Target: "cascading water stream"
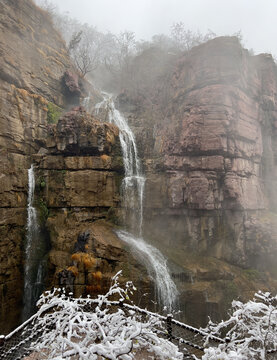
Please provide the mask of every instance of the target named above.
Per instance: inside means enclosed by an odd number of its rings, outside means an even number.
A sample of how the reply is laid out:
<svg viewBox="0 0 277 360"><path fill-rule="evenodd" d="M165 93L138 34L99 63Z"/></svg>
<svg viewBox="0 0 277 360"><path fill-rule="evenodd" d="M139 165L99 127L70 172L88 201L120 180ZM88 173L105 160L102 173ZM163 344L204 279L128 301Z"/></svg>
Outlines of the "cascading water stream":
<svg viewBox="0 0 277 360"><path fill-rule="evenodd" d="M91 96L90 91L88 95L88 96L83 99L81 105L85 108L88 113L90 112L90 94Z"/></svg>
<svg viewBox="0 0 277 360"><path fill-rule="evenodd" d="M95 106L97 114L101 108L105 109L108 113L108 119L110 123L114 123L119 128L120 132L119 136L123 155L123 160L125 172L125 176L122 182L122 193L123 203L125 210L125 214L131 215L130 214L129 210L137 209L138 216L133 216L133 221L130 221L128 225L131 226L133 231L140 236L142 236L143 218L143 203L145 179L142 172L134 135L123 115L116 109L111 95L104 93L104 100Z"/></svg>
<svg viewBox="0 0 277 360"><path fill-rule="evenodd" d="M155 281L156 285L158 298L161 303L170 311L175 307L178 293L175 283L171 279L167 265L167 261L159 250L151 245L147 243L141 238L134 237L133 235L125 231L117 231L116 233L121 240L130 245L131 251L141 263L143 263L147 269L149 276Z"/></svg>
<svg viewBox="0 0 277 360"><path fill-rule="evenodd" d="M37 213L34 204L35 177L33 164L28 171L28 198L27 213L26 240L25 255L24 278L24 283L23 306L23 320L25 320L31 316L34 309L35 303L37 299L35 295L36 290L35 285L37 274L38 261L37 246L39 234L39 227L37 217Z"/></svg>
<svg viewBox="0 0 277 360"><path fill-rule="evenodd" d="M97 114L102 109L106 110L108 114L108 119L110 123L114 123L119 128L120 132L119 136L122 150L124 167L125 171L125 176L122 182L122 196L125 209L125 214L129 214L133 209L137 209L138 216L136 218L132 217L131 222L127 223L138 236L133 235L125 231L117 231L117 234L120 239L128 244L131 250L141 262L145 265L149 275L154 279L157 290L158 298L160 303L167 308L170 312L176 303L178 292L177 288L171 278L166 264L166 260L159 250L145 242L142 237L143 223L143 206L145 179L142 173L141 166L135 141L134 135L123 115L116 109L111 95L103 93L104 99L101 103L97 104L95 108Z"/></svg>

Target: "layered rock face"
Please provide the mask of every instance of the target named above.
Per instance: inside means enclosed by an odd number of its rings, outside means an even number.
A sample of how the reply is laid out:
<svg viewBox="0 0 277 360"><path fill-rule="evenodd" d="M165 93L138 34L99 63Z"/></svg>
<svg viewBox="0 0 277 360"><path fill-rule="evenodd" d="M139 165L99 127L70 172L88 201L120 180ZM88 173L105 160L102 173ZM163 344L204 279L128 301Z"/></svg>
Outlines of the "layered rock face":
<svg viewBox="0 0 277 360"><path fill-rule="evenodd" d="M1 332L7 331L19 322L22 305L23 275L23 254L25 234L27 194L28 184L27 171L31 163L30 155L38 151L41 145L39 139L45 138L47 133L47 123L48 103L52 102L61 107L66 107L62 78L65 71L70 68L70 61L62 39L52 26L50 19L30 1L25 0L19 1L2 0L1 4L0 25L1 36L0 43L0 164L1 171L0 180L0 252L1 256L0 267L0 326Z"/></svg>
<svg viewBox="0 0 277 360"><path fill-rule="evenodd" d="M90 294L95 295L107 290L111 283L111 278L119 269L123 270L123 279L138 279L143 291L152 287L146 273L126 251L112 230L117 218L120 199L119 191L123 170L118 130L114 125L101 123L91 116L87 115L83 108L77 107L66 113L66 111L79 104L85 92L84 88L90 85L79 78L71 64L65 45L59 34L54 30L48 15L29 0L15 1L3 0L1 4L0 25L1 29L0 50L0 102L1 106L0 123L0 215L0 333L6 333L20 323L22 310L24 262L24 253L26 238L28 175L28 170L33 162L36 182L35 201L39 219L41 248L50 252L40 259L42 278L46 287L64 286L76 296ZM93 103L97 102L97 96L92 88L93 98L89 99Z"/></svg>
<svg viewBox="0 0 277 360"><path fill-rule="evenodd" d="M34 163L36 183L35 201L39 216L42 248L51 248L50 254L40 261L49 265L44 278L48 286L74 284L74 294L96 294L107 289L115 272L121 268L125 277L141 274L149 288L149 281L143 270L139 270L133 259L129 259L112 230L112 225L108 225L104 220L116 221L119 201L119 190L122 173L122 164L117 127L101 123L89 116L80 108L76 108L62 117L57 125L53 125L66 110L79 103L85 85L74 72L64 43L59 34L55 31L47 14L38 8L30 0L14 1L3 1L1 3L0 25L1 29L0 50L1 54L0 67L0 215L0 333L6 333L20 323L22 306L24 263L24 252L26 237L28 177L28 168ZM72 259L78 238L85 232L89 233L88 241L79 258ZM97 102L96 96L92 101Z"/></svg>
<svg viewBox="0 0 277 360"><path fill-rule="evenodd" d="M62 116L58 123L49 129L49 135L46 141L47 150L44 155L36 154L36 176L37 188L36 197L42 216L46 211L45 226L49 234L51 249L48 255L48 287L66 285L75 296L95 295L107 291L116 272L122 270L122 282L132 279L137 283L142 291L149 289L150 283L146 273L125 250L113 230L119 212L120 198L119 190L124 171L121 154L118 128L112 124L102 123L86 113L80 106Z"/></svg>
<svg viewBox="0 0 277 360"><path fill-rule="evenodd" d="M121 108L128 115L136 134L140 152L144 158L146 175L145 216L145 235L165 250L172 260L182 266L192 254L210 256L244 268L253 268L274 273L276 278L277 231L276 224L276 165L277 75L276 66L270 55L250 56L247 50L243 49L236 38L225 37L212 40L191 50L177 61L170 83L161 103L159 95L160 89L156 98L151 98L152 110L144 102L145 108L137 112L136 103L137 99L128 100L128 93L119 97ZM197 266L191 263L184 269L194 277L197 272ZM187 293L183 293L184 301L187 297ZM205 272L210 273L208 265Z"/></svg>
<svg viewBox="0 0 277 360"><path fill-rule="evenodd" d="M145 238L154 243L168 256L172 274L179 286L181 308L184 312L183 319L195 325L204 325L208 315L221 318L233 298L239 296L243 299L249 298L256 289L275 289L274 279L277 231L276 226L276 165L277 83L276 68L270 55L251 56L243 49L235 38L219 38L195 48L176 62L176 69L167 85L161 106L158 96L153 111L140 100L139 107L127 98L121 97L121 107L126 112L135 131L147 178L145 196ZM35 197L44 241L48 242L50 250L44 260L47 264L46 287L64 285L77 296L102 292L109 286L111 278L119 269L123 269L123 279L134 280L141 293L153 291L147 274L126 251L113 232L120 216L120 185L123 175L123 169L117 128L109 124L101 123L78 107L66 113L73 106L78 106L83 87L71 66L64 44L45 13L28 0L3 0L0 17L1 36L0 43L0 220L0 333L7 332L19 322L22 304L25 230L28 182L27 171L31 163L35 164L36 188ZM170 62L170 53L165 64Z"/></svg>

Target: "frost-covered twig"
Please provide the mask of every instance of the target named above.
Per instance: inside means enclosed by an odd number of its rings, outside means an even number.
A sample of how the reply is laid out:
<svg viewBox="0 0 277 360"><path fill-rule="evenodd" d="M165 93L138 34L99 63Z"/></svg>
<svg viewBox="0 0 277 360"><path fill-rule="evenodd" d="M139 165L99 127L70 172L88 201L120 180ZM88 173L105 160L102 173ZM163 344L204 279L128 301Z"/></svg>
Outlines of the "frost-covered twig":
<svg viewBox="0 0 277 360"><path fill-rule="evenodd" d="M255 359L259 359L263 360L267 359L267 351L277 350L277 295L273 296L268 293L262 293L260 290L255 296L253 300L244 304L239 301L233 301L232 306L233 312L229 319L216 324L210 322L205 331L218 336L228 336L230 340L224 344L220 344L217 348L209 348L205 350L205 354L202 360L233 359L240 360Z"/></svg>
<svg viewBox="0 0 277 360"><path fill-rule="evenodd" d="M38 319L34 324L33 332L43 327L45 330L39 343L33 344L33 349L37 351L45 351L48 355L48 359L58 359L59 355L66 359L70 359L77 355L80 360L96 360L99 356L112 360L118 359L125 360L135 359L135 353L142 349L157 359L182 359L182 355L174 344L167 340L159 337L157 333L162 327L162 323L159 317L155 317L150 313L144 317L136 312L119 308L115 310L113 306L115 297L122 301L129 297L130 293L136 288L129 281L124 288L120 286L118 280L120 272L113 278L113 282L107 294L98 296L94 312L86 311L80 300L69 298L62 292L58 297L56 292L46 292L37 303L40 307ZM94 300L88 300L87 304Z"/></svg>

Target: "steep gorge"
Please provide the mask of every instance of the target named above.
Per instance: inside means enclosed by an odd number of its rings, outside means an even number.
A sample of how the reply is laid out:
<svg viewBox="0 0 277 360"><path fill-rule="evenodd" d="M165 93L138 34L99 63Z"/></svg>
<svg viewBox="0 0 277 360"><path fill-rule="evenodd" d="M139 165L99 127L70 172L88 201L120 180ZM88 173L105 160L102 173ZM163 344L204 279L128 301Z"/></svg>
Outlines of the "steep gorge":
<svg viewBox="0 0 277 360"><path fill-rule="evenodd" d="M28 179L28 170L33 163L36 182L35 201L39 216L41 231L41 245L51 251L40 259L48 264L44 278L46 287L64 285L77 296L88 294L96 294L108 288L111 277L121 268L125 278L141 279L142 292L146 291L144 287L151 288L146 272L125 250L125 246L118 240L107 220L116 221L120 197L119 193L123 170L118 129L110 124L101 123L77 106L89 85L77 75L71 63L64 43L59 34L55 31L48 15L28 0L16 1L4 1L0 2L2 9L0 17L1 34L0 45L1 58L0 75L0 97L1 105L0 128L0 164L1 168L0 189L0 209L1 213L0 232L0 333L6 333L20 323L23 304L24 251L26 240ZM98 96L93 90L94 102L97 102ZM81 243L85 236L87 243ZM81 252L79 257L73 254Z"/></svg>
<svg viewBox="0 0 277 360"><path fill-rule="evenodd" d="M155 113L146 103L126 92L118 97L120 108L127 115L135 133L146 176L144 235L168 256L172 274L181 291L180 302L185 320L195 325L204 325L208 315L221 318L234 297L249 298L256 289L276 289L276 217L275 170L277 114L277 84L276 67L270 55L250 56L234 38L217 38L193 49L175 62L165 99L162 104L156 98ZM95 294L105 290L116 271L123 269L123 279L133 280L139 289L138 300L144 292L154 291L146 272L126 250L113 231L121 216L120 185L124 174L117 126L99 121L79 107L80 99L87 95L89 84L78 78L72 65L63 41L52 25L47 15L28 0L0 0L3 10L0 15L1 36L0 41L0 213L0 333L7 332L18 324L22 307L24 252L27 213L28 169L34 164L36 180L35 196L44 234L42 240L48 245L46 286L64 285L76 295ZM92 102L96 103L101 97L92 91Z"/></svg>
<svg viewBox="0 0 277 360"><path fill-rule="evenodd" d="M1 182L0 189L1 232L0 293L0 300L1 308L0 325L2 332L10 329L19 322L22 307L23 275L23 255L26 219L27 193L28 186L27 171L31 163L30 155L39 151L40 147L39 139L45 138L47 133L47 102L53 102L64 108L66 103L61 80L61 78L66 70L70 68L70 61L67 55L63 42L58 33L54 31L50 19L31 2L22 0L20 4L16 1L1 1L0 25L1 29L0 48L0 100L1 104L0 129L0 149Z"/></svg>
<svg viewBox="0 0 277 360"><path fill-rule="evenodd" d="M276 290L276 252L277 248L276 197L276 131L277 109L277 68L270 54L251 56L241 45L236 37L220 37L198 46L175 60L171 77L167 76L167 88L144 89L144 93L136 93L132 88L123 92L118 99L119 107L128 116L136 135L139 151L143 156L146 173L145 236L162 249L176 266L174 277L181 280L183 308L194 318L203 314L202 322L208 313L222 316L225 302L238 295L244 300L259 286L270 286Z"/></svg>

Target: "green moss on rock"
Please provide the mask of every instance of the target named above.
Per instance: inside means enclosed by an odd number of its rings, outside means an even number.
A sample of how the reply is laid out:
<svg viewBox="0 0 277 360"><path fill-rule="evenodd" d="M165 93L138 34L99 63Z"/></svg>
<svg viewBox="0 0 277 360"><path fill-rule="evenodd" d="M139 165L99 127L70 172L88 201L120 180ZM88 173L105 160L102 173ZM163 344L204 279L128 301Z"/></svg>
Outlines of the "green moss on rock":
<svg viewBox="0 0 277 360"><path fill-rule="evenodd" d="M44 200L40 198L38 204L39 213L40 223L44 225L47 219L49 214L49 210Z"/></svg>
<svg viewBox="0 0 277 360"><path fill-rule="evenodd" d="M62 109L53 103L52 102L48 102L47 107L48 110L47 115L47 122L50 124L56 124L58 121L62 113Z"/></svg>
<svg viewBox="0 0 277 360"><path fill-rule="evenodd" d="M259 271L255 269L250 268L248 269L243 270L243 274L251 281L261 280L262 279L262 275Z"/></svg>

